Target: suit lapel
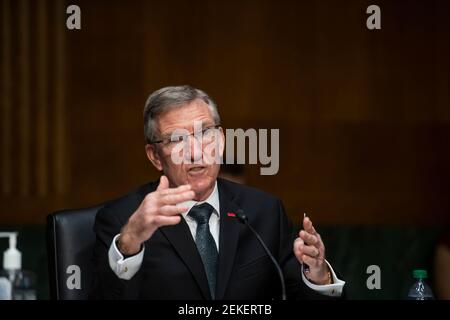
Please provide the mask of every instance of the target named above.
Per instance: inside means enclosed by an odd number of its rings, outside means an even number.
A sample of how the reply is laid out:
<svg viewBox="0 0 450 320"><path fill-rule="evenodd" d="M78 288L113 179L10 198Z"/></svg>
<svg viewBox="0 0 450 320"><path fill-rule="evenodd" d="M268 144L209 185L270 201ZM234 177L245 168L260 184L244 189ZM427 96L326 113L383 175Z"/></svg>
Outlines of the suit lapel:
<svg viewBox="0 0 450 320"><path fill-rule="evenodd" d="M218 178L218 183L220 206L220 225L219 248L219 258L218 275L216 291L216 299L223 299L233 267L239 236L239 232L242 226L237 218L229 217L227 213L235 213L239 208L236 204L232 202L234 196Z"/></svg>
<svg viewBox="0 0 450 320"><path fill-rule="evenodd" d="M189 269L200 288L203 295L204 299L211 299L211 297L207 279L203 264L200 256L187 224L183 218L182 218L180 223L176 225L161 227L160 230L166 237Z"/></svg>
<svg viewBox="0 0 450 320"><path fill-rule="evenodd" d="M180 223L176 225L160 227L159 229L172 245L192 274L200 289L203 295L204 299L211 299L210 292L203 264L192 236L186 221L182 218ZM155 191L160 179L157 181L141 188L140 193L143 199L148 193Z"/></svg>
<svg viewBox="0 0 450 320"><path fill-rule="evenodd" d="M230 277L233 268L239 237L239 233L242 227L241 223L236 218L227 216L228 213L234 213L240 208L232 201L234 196L231 190L228 188L218 179L218 186L220 206L220 225L219 248L219 262L217 278L216 299L223 299ZM183 218L180 223L176 225L162 227L159 229L165 236L172 245L183 261L189 269L193 277L196 281L205 299L211 299L211 297L204 267L188 226Z"/></svg>

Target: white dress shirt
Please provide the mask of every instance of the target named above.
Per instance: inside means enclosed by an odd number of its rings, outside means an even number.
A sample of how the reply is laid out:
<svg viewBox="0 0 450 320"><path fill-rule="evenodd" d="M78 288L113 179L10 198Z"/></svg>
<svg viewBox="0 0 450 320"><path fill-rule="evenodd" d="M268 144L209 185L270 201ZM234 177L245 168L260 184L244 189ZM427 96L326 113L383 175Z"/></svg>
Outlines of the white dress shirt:
<svg viewBox="0 0 450 320"><path fill-rule="evenodd" d="M119 234L114 237L108 253L109 259L109 264L111 268L118 277L125 280L130 280L140 269L144 257L145 245L138 254L124 259L124 257L118 249L116 245L116 241L120 234ZM211 205L214 209L209 221L210 231L216 243L217 249L220 250L219 245L220 221L220 205L218 189L216 181L214 189L210 196L204 201L201 202L191 201L184 202L183 205L187 206L189 209L181 214L188 225L193 238L195 240L197 225L196 221L188 215L189 212L194 205L197 205L205 202ZM334 283L329 285L315 285L308 280L304 274L302 265L302 279L307 286L316 291L322 294L330 296L341 296L345 282L337 278L335 273L330 264L326 261L327 264L330 269L333 280Z"/></svg>

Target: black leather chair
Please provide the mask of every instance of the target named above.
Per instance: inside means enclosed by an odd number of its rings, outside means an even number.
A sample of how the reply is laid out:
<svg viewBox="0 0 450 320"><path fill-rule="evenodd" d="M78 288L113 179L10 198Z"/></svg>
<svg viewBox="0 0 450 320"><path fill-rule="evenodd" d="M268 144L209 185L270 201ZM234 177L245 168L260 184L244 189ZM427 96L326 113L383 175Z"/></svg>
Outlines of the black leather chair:
<svg viewBox="0 0 450 320"><path fill-rule="evenodd" d="M95 235L93 230L96 214L103 205L77 210L67 210L55 212L47 217L47 243L50 285L50 295L52 299L61 300L83 300L88 298L89 291L92 279L93 266L91 261L95 239Z"/></svg>

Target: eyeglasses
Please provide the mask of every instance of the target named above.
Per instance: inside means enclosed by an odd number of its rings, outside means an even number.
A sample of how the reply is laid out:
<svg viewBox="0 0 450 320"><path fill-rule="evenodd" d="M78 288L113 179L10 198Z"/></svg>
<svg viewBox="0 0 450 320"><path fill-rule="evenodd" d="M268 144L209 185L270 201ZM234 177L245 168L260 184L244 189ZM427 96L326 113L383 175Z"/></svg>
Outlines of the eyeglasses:
<svg viewBox="0 0 450 320"><path fill-rule="evenodd" d="M220 128L220 124L209 126L202 130L198 131L188 134L182 135L184 134L178 134L175 132L168 136L162 138L162 139L150 142L153 144L159 144L166 148L171 149L178 145L182 143L188 142L190 137L194 137L197 141L201 142L203 146L207 145L211 143L215 140L218 133L218 129Z"/></svg>

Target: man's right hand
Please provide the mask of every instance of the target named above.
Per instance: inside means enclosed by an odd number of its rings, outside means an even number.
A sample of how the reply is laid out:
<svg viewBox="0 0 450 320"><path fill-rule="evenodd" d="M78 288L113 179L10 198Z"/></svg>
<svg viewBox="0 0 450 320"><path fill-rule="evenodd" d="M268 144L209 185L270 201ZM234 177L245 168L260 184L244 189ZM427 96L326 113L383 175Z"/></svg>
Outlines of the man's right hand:
<svg viewBox="0 0 450 320"><path fill-rule="evenodd" d="M122 254L129 255L137 254L140 250L141 244L148 240L159 227L178 224L181 220L180 214L189 209L186 206L176 205L185 201L191 200L195 197L195 193L191 189L191 185L183 185L176 188L169 188L169 183L167 177L163 175L157 188L154 192L148 194L144 199L136 211L132 214L127 223L122 229L118 244L118 248Z"/></svg>

